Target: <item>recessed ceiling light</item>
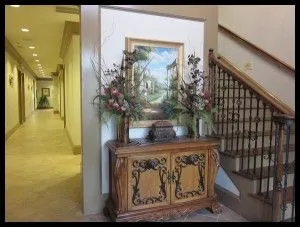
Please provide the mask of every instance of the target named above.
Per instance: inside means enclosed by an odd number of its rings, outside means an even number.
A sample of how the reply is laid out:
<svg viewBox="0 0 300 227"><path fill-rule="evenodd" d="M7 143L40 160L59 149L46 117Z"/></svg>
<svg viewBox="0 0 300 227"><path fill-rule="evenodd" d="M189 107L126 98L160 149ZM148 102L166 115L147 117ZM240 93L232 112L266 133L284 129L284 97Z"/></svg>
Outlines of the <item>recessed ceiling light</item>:
<svg viewBox="0 0 300 227"><path fill-rule="evenodd" d="M33 46L29 46L30 49L35 49L35 47Z"/></svg>
<svg viewBox="0 0 300 227"><path fill-rule="evenodd" d="M33 53L33 57L36 57L38 55L35 53Z"/></svg>
<svg viewBox="0 0 300 227"><path fill-rule="evenodd" d="M24 32L29 32L29 29L25 28L21 28L21 31Z"/></svg>
<svg viewBox="0 0 300 227"><path fill-rule="evenodd" d="M39 66L41 66L41 64L36 64Z"/></svg>
<svg viewBox="0 0 300 227"><path fill-rule="evenodd" d="M39 62L39 60L34 60L37 62Z"/></svg>
<svg viewBox="0 0 300 227"><path fill-rule="evenodd" d="M20 5L9 5L12 7L20 7Z"/></svg>

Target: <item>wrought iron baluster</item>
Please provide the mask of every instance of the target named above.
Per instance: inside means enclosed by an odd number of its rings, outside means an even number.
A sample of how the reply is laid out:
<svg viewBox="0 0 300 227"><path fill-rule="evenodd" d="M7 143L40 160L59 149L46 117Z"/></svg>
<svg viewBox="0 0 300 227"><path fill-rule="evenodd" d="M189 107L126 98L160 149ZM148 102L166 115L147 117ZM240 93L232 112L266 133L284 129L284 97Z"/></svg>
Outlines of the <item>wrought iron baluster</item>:
<svg viewBox="0 0 300 227"><path fill-rule="evenodd" d="M265 117L266 105L264 101L263 103L263 120L262 125L263 123L262 130L262 135L263 133L262 142L261 152L260 167L260 183L259 190L258 194L261 194L262 192L262 184L263 180L262 177L263 169L263 165L264 149L264 142L265 126Z"/></svg>
<svg viewBox="0 0 300 227"><path fill-rule="evenodd" d="M215 106L216 102L216 96L217 82L216 84L217 76L216 69L216 65L214 65L213 68L213 76L214 74L212 81L213 79L213 86L212 101L213 99L212 105ZM215 119L214 117L213 119Z"/></svg>
<svg viewBox="0 0 300 227"><path fill-rule="evenodd" d="M228 148L229 132L229 101L230 91L229 87L230 83L230 76L227 72L228 81L227 86L227 103L226 101L227 109L226 107L227 111L226 112L227 116L226 127L227 125L226 130L226 144L225 149L228 153L229 149Z"/></svg>
<svg viewBox="0 0 300 227"><path fill-rule="evenodd" d="M295 207L295 174L294 172L293 181L293 189L292 204L292 211L291 222L294 222L295 221L294 217Z"/></svg>
<svg viewBox="0 0 300 227"><path fill-rule="evenodd" d="M284 175L284 191L283 195L282 210L282 220L286 219L285 218L285 214L287 203L286 199L287 187L288 174L289 168L288 170L289 164L289 152L290 134L290 127L289 122L286 126L286 145L285 150L286 154L285 159L285 164L283 165Z"/></svg>
<svg viewBox="0 0 300 227"><path fill-rule="evenodd" d="M234 134L234 130L235 114L235 80L236 79L232 78L233 86L232 84L233 88L232 86L233 92L233 100L232 111L231 130L232 131L231 134L231 152L233 149L233 144Z"/></svg>
<svg viewBox="0 0 300 227"><path fill-rule="evenodd" d="M269 162L268 162L267 181L267 190L266 194L265 199L269 199L269 193L270 177L271 164L272 154L272 147L273 131L273 119L274 109L271 107L270 106L271 118L270 132L269 141L269 149L267 159L268 157Z"/></svg>
<svg viewBox="0 0 300 227"><path fill-rule="evenodd" d="M237 131L236 147L236 154L238 153L239 147L239 137L240 133L239 129L240 121L240 107L241 103L240 98L241 100L240 93L241 88L241 84L238 80L238 87L239 85L238 91L238 95L237 104L238 108L237 115L238 119L237 120L238 124L237 122L237 129L236 133Z"/></svg>
<svg viewBox="0 0 300 227"><path fill-rule="evenodd" d="M254 92L250 91L250 110L249 123L248 140L248 147L247 164L247 173L249 173L250 163L250 159L251 145L252 133L251 129L252 119L252 101L253 93Z"/></svg>
<svg viewBox="0 0 300 227"><path fill-rule="evenodd" d="M217 118L218 116L217 121L217 134L221 133L220 132L220 115L219 111L220 107L220 95L221 83L220 79L221 81L221 71L219 66L218 68L218 79L219 77L218 82L218 106L217 104L218 109Z"/></svg>
<svg viewBox="0 0 300 227"><path fill-rule="evenodd" d="M222 116L221 114L222 122L222 137L224 134L224 117L225 119L224 113L225 109L224 111L225 107L225 73L224 69L222 70L223 76L223 85L222 90L223 88L222 96L223 94L222 101Z"/></svg>
<svg viewBox="0 0 300 227"><path fill-rule="evenodd" d="M255 107L257 107L256 116L254 120L255 120L255 147L253 151L254 157L254 162L253 175L256 176L256 162L258 150L257 149L258 132L258 123L260 122L259 113L259 104L260 100L259 97L256 97L257 106ZM262 134L262 137L264 137L264 134Z"/></svg>
<svg viewBox="0 0 300 227"><path fill-rule="evenodd" d="M243 166L244 162L244 150L245 134L245 120L246 116L245 118L246 106L246 87L243 86L244 92L243 110L243 128L242 143L242 149L241 156L242 154L241 165L241 169L243 169L244 165Z"/></svg>
<svg viewBox="0 0 300 227"><path fill-rule="evenodd" d="M280 221L281 217L280 212L280 207L281 209L285 209L285 205L283 201L282 200L282 178L283 174L282 169L284 165L283 164L282 150L283 146L283 125L281 122L275 121L275 147L274 158L273 179L273 185L272 206L272 220L277 222Z"/></svg>

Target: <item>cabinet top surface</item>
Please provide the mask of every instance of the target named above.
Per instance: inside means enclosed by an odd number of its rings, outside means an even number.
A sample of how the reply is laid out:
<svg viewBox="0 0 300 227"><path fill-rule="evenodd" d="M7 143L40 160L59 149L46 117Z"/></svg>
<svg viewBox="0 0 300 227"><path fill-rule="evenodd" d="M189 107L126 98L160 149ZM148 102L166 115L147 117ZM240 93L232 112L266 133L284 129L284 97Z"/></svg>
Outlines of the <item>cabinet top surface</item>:
<svg viewBox="0 0 300 227"><path fill-rule="evenodd" d="M174 140L154 142L150 140L139 138L141 139L131 139L131 142L128 144L121 144L116 142L115 140L111 140L106 143L106 146L109 148L110 152L113 152L117 154L120 153L126 154L127 153L133 153L142 151L161 150L173 150L185 148L191 148L195 147L199 148L204 147L202 148L213 147L218 147L221 141L217 138L211 137L201 137L197 139L193 139L185 137L178 137Z"/></svg>

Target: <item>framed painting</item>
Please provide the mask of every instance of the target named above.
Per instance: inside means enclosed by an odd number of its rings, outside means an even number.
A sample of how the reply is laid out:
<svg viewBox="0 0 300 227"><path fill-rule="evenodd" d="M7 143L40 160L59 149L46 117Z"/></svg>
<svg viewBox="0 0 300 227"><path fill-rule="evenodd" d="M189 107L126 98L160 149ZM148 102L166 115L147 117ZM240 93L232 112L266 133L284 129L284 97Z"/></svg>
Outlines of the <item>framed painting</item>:
<svg viewBox="0 0 300 227"><path fill-rule="evenodd" d="M42 88L42 96L50 96L50 88Z"/></svg>
<svg viewBox="0 0 300 227"><path fill-rule="evenodd" d="M130 38L126 38L126 50L132 52L135 50L138 51L137 60L134 64L129 76L133 84L135 96L139 98L144 108L143 118L139 121L131 123L131 127L151 127L153 123L159 120L169 120L167 112L163 104L168 100L173 99L177 99L181 81L182 81L183 69L184 43L153 40ZM173 120L172 124L177 124L177 122Z"/></svg>

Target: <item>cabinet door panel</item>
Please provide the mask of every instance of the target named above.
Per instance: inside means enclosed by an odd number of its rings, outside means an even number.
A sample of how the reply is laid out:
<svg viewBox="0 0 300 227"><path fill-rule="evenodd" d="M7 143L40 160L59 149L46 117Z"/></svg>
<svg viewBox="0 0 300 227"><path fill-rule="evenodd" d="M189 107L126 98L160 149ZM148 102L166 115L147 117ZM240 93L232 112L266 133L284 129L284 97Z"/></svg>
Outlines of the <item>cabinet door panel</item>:
<svg viewBox="0 0 300 227"><path fill-rule="evenodd" d="M194 151L192 152L183 152L173 153L171 156L172 183L171 186L171 202L174 203L184 202L188 201L202 198L207 197L208 167L208 155L206 151Z"/></svg>
<svg viewBox="0 0 300 227"><path fill-rule="evenodd" d="M128 164L128 206L128 210L134 210L170 204L170 186L168 180L169 171L170 165L170 156L166 154L161 155L137 156L128 159Z"/></svg>

